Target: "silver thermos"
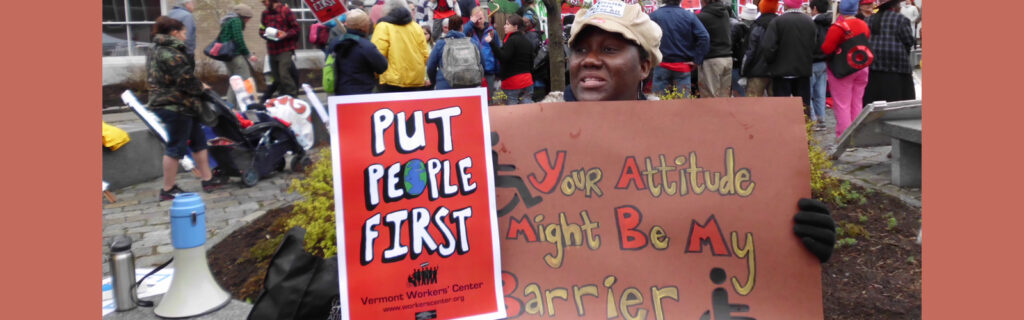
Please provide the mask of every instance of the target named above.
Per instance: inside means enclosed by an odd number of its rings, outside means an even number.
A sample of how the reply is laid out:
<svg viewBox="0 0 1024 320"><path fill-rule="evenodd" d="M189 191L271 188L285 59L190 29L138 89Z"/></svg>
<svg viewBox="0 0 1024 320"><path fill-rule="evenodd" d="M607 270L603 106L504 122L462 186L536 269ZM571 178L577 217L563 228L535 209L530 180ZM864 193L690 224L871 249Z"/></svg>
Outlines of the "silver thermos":
<svg viewBox="0 0 1024 320"><path fill-rule="evenodd" d="M110 246L110 250L109 263L112 276L113 298L117 312L131 310L137 307L135 270L134 263L134 256L131 251L132 239L126 236L122 235L115 238Z"/></svg>

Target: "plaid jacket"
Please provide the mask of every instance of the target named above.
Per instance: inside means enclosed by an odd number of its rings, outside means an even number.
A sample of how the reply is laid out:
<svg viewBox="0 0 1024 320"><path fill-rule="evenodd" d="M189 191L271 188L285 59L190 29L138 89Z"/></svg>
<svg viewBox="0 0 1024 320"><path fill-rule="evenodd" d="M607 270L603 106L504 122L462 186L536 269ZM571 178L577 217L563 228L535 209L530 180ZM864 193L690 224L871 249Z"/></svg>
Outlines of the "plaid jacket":
<svg viewBox="0 0 1024 320"><path fill-rule="evenodd" d="M869 42L875 59L869 68L873 71L879 71L909 74L913 72L909 55L915 41L912 32L909 19L897 12L889 11L883 11L871 16L866 21L871 31Z"/></svg>
<svg viewBox="0 0 1024 320"><path fill-rule="evenodd" d="M268 27L272 27L287 33L287 36L277 41L267 39L268 54L275 55L289 51L294 51L296 48L296 43L300 35L300 30L299 25L292 11L286 6L282 6L281 10L273 11L269 8L263 11L261 15L261 20L260 35L263 36L264 30Z"/></svg>
<svg viewBox="0 0 1024 320"><path fill-rule="evenodd" d="M246 46L242 32L243 28L243 23L241 18L236 16L223 21L221 32L218 39L222 42L234 41L236 48L236 52L244 57L248 57L250 53Z"/></svg>

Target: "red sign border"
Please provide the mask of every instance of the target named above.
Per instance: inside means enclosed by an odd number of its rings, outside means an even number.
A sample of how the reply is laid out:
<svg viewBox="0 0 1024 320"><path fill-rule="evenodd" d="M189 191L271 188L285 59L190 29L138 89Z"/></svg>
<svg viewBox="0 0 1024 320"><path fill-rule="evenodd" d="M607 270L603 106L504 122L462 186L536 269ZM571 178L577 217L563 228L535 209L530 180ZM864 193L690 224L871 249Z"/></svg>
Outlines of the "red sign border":
<svg viewBox="0 0 1024 320"><path fill-rule="evenodd" d="M461 97L480 97L480 103L486 163L488 167L493 163L490 136L491 130L486 88L475 88L429 91L333 96L328 97L328 109L330 120L329 128L331 140L331 150L336 222L336 233L338 249L339 300L342 320L351 320L351 311L347 302L349 298L346 256L344 241L345 237L343 208L342 187L339 127L339 104L352 103L380 102ZM494 174L492 170L484 170L487 172L489 207L492 251L495 298L498 309L493 312L461 318L475 320L504 318L506 313L502 288L500 243L494 184Z"/></svg>

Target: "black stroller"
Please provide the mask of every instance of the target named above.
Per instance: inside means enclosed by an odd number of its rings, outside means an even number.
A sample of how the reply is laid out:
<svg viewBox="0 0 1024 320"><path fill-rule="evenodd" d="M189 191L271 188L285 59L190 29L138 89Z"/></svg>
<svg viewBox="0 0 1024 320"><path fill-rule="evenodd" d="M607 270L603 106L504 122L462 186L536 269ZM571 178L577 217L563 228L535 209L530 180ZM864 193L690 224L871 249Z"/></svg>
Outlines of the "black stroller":
<svg viewBox="0 0 1024 320"><path fill-rule="evenodd" d="M285 156L290 150L292 153L291 170L295 172L303 172L312 162L291 130L282 123L262 111L253 110L262 107L255 105L245 113L261 121L245 129L238 118L219 95L211 90L205 90L203 96L204 106L215 110L218 118L216 125L210 129L219 137L209 140L209 153L219 165L212 171L215 176L241 177L242 184L247 187L255 185L260 178L285 169Z"/></svg>

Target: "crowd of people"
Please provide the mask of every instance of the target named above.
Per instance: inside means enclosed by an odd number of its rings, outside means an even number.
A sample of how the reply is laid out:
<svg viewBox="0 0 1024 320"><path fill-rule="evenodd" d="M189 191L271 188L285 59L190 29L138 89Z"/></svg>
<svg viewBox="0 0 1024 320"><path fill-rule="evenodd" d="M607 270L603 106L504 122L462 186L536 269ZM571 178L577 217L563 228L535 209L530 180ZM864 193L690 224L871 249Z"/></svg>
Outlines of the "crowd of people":
<svg viewBox="0 0 1024 320"><path fill-rule="evenodd" d="M919 45L921 12L910 0L810 0L753 0L738 8L733 0L701 0L702 9L695 13L680 6L680 0L662 0L662 7L648 8L629 0L601 0L563 19L564 30L546 30L544 5L534 0L520 0L518 13L505 15L497 27L490 9L472 0L380 0L367 11L354 7L329 23L329 38L322 47L332 65L330 94L340 95L479 87L488 88L489 95L502 91L507 105L540 101L656 100L659 96L675 92L698 98L780 96L800 97L807 117L820 130L825 117L826 97L831 96L837 136L847 129L867 102L915 99L911 50ZM203 189L209 192L225 182L211 175L195 111L201 91L209 88L194 76L195 23L188 14L194 7L191 0L179 0L171 15L157 18L154 27L155 49L148 58L149 108L166 123L169 138L164 158L164 185L159 194L164 201L183 191L174 183L178 162L190 148L197 162ZM260 36L265 38L275 90L280 96L297 94L293 57L300 32L293 12L278 0L263 0L265 8L261 15ZM794 231L810 252L824 262L831 256L835 241L835 226L826 206L814 200L800 199ZM249 63L258 61L245 44L242 33L255 12L241 3L222 19L218 40L235 42L238 54L224 63L231 74L249 76ZM552 92L546 57L549 50L565 50L567 75L564 91ZM552 48L547 32L564 32L566 41Z"/></svg>
<svg viewBox="0 0 1024 320"><path fill-rule="evenodd" d="M921 11L912 0L780 0L751 0L741 7L736 0L701 0L701 8L695 12L681 7L680 0L662 0L659 7L640 6L642 11L659 29L658 62L650 64L640 88L640 96L654 98L674 92L686 97L706 98L725 97L792 96L801 98L806 115L816 130L825 130L826 104L830 104L837 123L835 135L841 135L866 104L879 100L892 101L915 99L911 51L919 45ZM573 52L571 39L558 46L551 46L543 1L518 0L519 9L497 21L488 6L480 6L478 0L379 0L370 10L370 29L367 35L345 22L348 16L366 14L357 8L337 19L343 34L346 28L369 38L387 62L385 72L367 66L379 65L379 55L352 55L348 47L328 46L324 52L334 56L334 76L338 78L378 79L374 87L362 82L354 88L348 81L335 81L328 91L346 94L443 89L466 87L447 81L443 56L450 39L468 38L477 48L476 52L457 61L471 61L480 66L474 71L483 75L479 82L471 84L488 88L489 102L500 91L507 105L545 100L551 88L548 55L551 50L566 50L567 86L579 85L571 81ZM857 48L855 41L867 52L865 61L851 62L853 70L835 71L837 58ZM564 14L562 33L568 38L576 24L574 15ZM584 84L596 87L619 79L586 78ZM553 97L566 94L555 91ZM595 4L587 0L585 6Z"/></svg>

